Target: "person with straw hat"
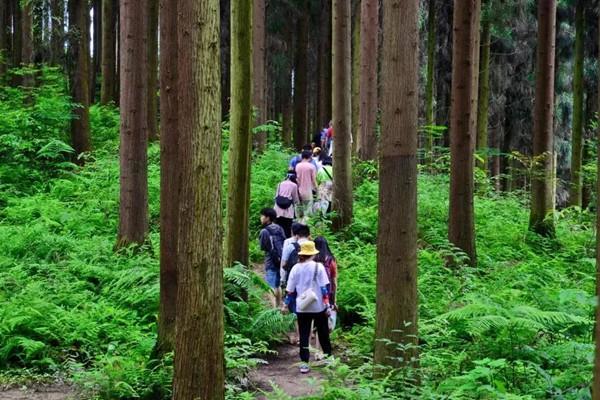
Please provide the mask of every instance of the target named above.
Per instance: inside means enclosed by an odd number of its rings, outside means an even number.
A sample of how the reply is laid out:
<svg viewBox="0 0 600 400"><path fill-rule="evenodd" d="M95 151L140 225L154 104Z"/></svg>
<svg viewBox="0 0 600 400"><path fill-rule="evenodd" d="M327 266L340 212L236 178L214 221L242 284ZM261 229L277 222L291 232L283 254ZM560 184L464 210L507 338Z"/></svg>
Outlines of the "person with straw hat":
<svg viewBox="0 0 600 400"><path fill-rule="evenodd" d="M300 372L304 374L310 371L308 364L310 354L309 347L309 341L311 333L311 327L314 322L322 349L327 356L331 356L332 350L329 335L328 319L329 315L329 293L328 289L329 281L326 270L322 264L314 261L314 256L319 253L313 241L306 241L301 244L298 254L298 262L291 271L288 278L286 290L288 294L287 303L296 293L296 313L298 322L300 341L300 357L301 361Z"/></svg>

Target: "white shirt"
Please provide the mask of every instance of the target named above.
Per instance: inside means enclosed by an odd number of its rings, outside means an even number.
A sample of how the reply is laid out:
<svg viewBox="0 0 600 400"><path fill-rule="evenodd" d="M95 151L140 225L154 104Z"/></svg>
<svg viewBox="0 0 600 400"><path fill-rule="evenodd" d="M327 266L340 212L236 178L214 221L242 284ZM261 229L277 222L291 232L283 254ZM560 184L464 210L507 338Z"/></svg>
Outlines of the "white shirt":
<svg viewBox="0 0 600 400"><path fill-rule="evenodd" d="M325 310L326 307L323 302L323 298L321 288L329 284L329 280L323 264L312 261L308 261L301 263L297 263L291 271L288 281L286 290L291 293L296 291L299 296L307 290L312 289L317 296L317 301L313 303L302 312L306 313L319 313ZM314 278L315 274L315 268L317 269L316 282Z"/></svg>

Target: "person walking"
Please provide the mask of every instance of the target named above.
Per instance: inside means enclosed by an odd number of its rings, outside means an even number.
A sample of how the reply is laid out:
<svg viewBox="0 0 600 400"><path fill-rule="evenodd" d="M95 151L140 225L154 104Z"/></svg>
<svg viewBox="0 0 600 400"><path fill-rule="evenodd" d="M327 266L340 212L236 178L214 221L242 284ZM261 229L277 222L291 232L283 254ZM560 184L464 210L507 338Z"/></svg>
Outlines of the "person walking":
<svg viewBox="0 0 600 400"><path fill-rule="evenodd" d="M302 152L302 161L296 165L296 172L300 202L298 216L303 220L312 213L313 203L313 192L317 191L316 172L317 174L316 167L310 162L314 162L312 159L312 152L307 150Z"/></svg>
<svg viewBox="0 0 600 400"><path fill-rule="evenodd" d="M260 219L262 226L259 236L260 248L264 251L265 255L264 263L265 269L265 280L274 293L275 301L274 307L279 308L281 304L280 273L280 268L283 245L285 238L285 234L282 228L278 225L274 223L277 217L275 210L271 208L264 208L261 212Z"/></svg>
<svg viewBox="0 0 600 400"><path fill-rule="evenodd" d="M296 168L296 167L302 160L302 154L306 151L308 151L312 153L313 149L311 145L307 144L305 145L304 145L301 153L294 156L293 156L288 165L288 171L293 172L295 172ZM317 165L315 161L311 159L311 162L316 169Z"/></svg>
<svg viewBox="0 0 600 400"><path fill-rule="evenodd" d="M329 334L328 320L329 314L329 300L327 286L329 282L324 266L320 263L314 261L314 256L320 253L311 240L302 243L299 254L299 261L290 272L286 290L288 294L287 300L291 294L297 293L296 304L296 313L298 322L300 339L300 348L299 353L301 361L300 372L305 374L311 371L308 364L310 357L309 342L311 334L311 328L314 321L323 352L328 356L332 356L332 349Z"/></svg>
<svg viewBox="0 0 600 400"><path fill-rule="evenodd" d="M288 173L285 180L278 185L275 197L275 203L273 207L277 214L276 223L283 228L286 238L290 238L292 234L291 231L293 220L295 216L295 207L299 202L298 186L295 173Z"/></svg>
<svg viewBox="0 0 600 400"><path fill-rule="evenodd" d="M337 261L330 249L328 242L325 237L319 236L314 239L316 249L320 252L315 256L314 261L323 264L328 276L329 282L328 288L329 292L329 302L333 310L337 308L336 298L338 278L338 274Z"/></svg>
<svg viewBox="0 0 600 400"><path fill-rule="evenodd" d="M333 197L333 174L332 161L331 157L327 157L323 159L322 165L323 164L322 168L318 171L317 175L318 191L319 196L318 199L318 208L322 213L324 215L331 211L331 204Z"/></svg>
<svg viewBox="0 0 600 400"><path fill-rule="evenodd" d="M298 252L299 254L301 244L309 240L310 236L310 228L306 225L296 222L292 223L292 236L284 241L282 252L280 273L281 285L285 289L290 271L298 261ZM291 308L290 311L295 312Z"/></svg>

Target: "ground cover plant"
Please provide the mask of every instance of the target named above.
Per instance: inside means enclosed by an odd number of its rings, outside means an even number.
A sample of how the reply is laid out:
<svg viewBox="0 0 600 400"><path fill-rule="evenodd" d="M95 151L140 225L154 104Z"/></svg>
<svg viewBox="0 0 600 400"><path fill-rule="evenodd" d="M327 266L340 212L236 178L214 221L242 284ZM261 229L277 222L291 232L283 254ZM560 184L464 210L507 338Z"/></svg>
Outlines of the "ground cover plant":
<svg viewBox="0 0 600 400"><path fill-rule="evenodd" d="M412 386L410 378L391 372L386 379L372 380L371 356L374 342L377 209L377 169L371 162L355 166L355 217L350 229L334 235L327 220L314 219L315 234L327 235L340 265L339 301L341 327L335 334L341 360L327 371L329 379L320 398L335 399L453 398L510 399L558 398L589 399L593 348L592 336L595 275L593 218L589 212L571 209L558 213L558 240L542 239L527 233L527 200L520 194L495 194L484 181L476 202L479 265L475 268L464 265L446 266L447 256L462 257L446 240L448 178L443 169L433 176L422 172L419 182L419 284L421 356L420 387ZM169 398L173 357L152 361L158 305L158 275L159 149L155 143L149 147L149 195L151 231L147 245L140 250L114 251L118 213L118 112L112 107L91 107L94 149L83 168L75 165L65 137L70 107L60 74L47 69L29 104L18 89L1 89L0 103L0 315L0 379L13 382L19 376L65 376L81 388L84 396L106 399ZM228 370L228 397L251 398L245 377L290 327L290 319L268 308L263 296L267 291L259 276L240 265L225 269L226 358ZM251 202L251 252L253 263L260 263L262 256L256 242L259 209L272 204L276 185L284 175L290 154L275 144L253 162Z"/></svg>

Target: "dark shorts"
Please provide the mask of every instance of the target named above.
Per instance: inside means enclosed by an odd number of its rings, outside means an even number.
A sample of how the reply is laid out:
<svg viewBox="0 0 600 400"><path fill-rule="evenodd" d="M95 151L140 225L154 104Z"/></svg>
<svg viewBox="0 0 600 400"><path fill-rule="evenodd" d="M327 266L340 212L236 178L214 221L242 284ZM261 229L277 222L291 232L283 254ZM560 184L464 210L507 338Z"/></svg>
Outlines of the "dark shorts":
<svg viewBox="0 0 600 400"><path fill-rule="evenodd" d="M273 289L278 289L280 286L280 272L277 268L277 270L273 269L266 269L265 274L265 280L269 286Z"/></svg>

